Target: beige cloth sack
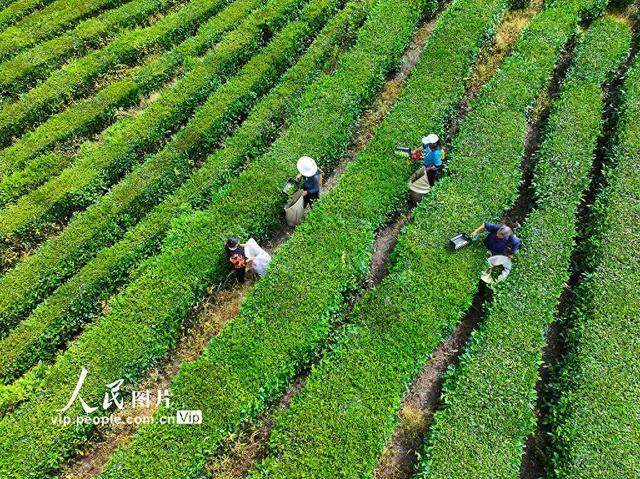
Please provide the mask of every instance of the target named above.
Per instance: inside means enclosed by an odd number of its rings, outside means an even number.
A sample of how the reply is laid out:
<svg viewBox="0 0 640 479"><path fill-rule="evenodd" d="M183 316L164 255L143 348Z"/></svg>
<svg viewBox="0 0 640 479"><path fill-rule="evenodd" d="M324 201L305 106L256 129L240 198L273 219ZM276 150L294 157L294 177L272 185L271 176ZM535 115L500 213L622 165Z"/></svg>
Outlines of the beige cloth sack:
<svg viewBox="0 0 640 479"><path fill-rule="evenodd" d="M430 186L427 177L425 173L424 167L420 167L411 177L409 181L409 189L411 198L414 203L419 203L422 198L430 191Z"/></svg>
<svg viewBox="0 0 640 479"><path fill-rule="evenodd" d="M298 190L292 197L284 208L287 224L292 227L297 225L301 223L304 217L304 200L302 194L302 190Z"/></svg>

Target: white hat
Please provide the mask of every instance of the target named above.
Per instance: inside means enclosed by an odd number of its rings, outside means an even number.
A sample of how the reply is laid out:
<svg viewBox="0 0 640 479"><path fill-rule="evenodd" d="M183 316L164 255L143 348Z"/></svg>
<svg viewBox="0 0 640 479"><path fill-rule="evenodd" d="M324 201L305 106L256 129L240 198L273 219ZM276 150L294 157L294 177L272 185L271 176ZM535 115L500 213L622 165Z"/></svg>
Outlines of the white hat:
<svg viewBox="0 0 640 479"><path fill-rule="evenodd" d="M432 133L427 136L422 138L422 143L423 145L434 144L438 142L439 141L439 137L435 134Z"/></svg>
<svg viewBox="0 0 640 479"><path fill-rule="evenodd" d="M312 158L307 156L303 156L298 160L297 164L297 168L300 173L301 174L306 177L310 177L315 175L318 170L317 164Z"/></svg>

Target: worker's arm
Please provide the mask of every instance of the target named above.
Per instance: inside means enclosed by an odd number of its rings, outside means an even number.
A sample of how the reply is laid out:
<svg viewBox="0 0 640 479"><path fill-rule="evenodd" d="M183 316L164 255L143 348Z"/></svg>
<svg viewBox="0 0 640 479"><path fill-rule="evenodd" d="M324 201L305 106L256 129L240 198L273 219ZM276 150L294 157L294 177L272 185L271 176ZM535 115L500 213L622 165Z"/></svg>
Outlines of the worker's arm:
<svg viewBox="0 0 640 479"><path fill-rule="evenodd" d="M485 229L485 223L483 223L475 229L471 234L472 237L476 237L479 233L480 232Z"/></svg>
<svg viewBox="0 0 640 479"><path fill-rule="evenodd" d="M412 155L416 155L422 152L425 146L421 145L420 146L412 151Z"/></svg>
<svg viewBox="0 0 640 479"><path fill-rule="evenodd" d="M512 234L511 239L511 248L509 258L512 258L514 254L518 251L521 246L521 241L519 238Z"/></svg>

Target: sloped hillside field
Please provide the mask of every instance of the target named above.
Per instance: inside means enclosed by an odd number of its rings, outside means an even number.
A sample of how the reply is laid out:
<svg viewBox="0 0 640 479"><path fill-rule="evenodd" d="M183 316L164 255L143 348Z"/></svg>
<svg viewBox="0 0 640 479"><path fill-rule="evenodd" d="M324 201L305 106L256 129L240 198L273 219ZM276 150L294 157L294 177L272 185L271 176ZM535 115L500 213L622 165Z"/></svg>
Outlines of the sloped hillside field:
<svg viewBox="0 0 640 479"><path fill-rule="evenodd" d="M640 479L640 7L633 0L0 0L0 479Z"/></svg>

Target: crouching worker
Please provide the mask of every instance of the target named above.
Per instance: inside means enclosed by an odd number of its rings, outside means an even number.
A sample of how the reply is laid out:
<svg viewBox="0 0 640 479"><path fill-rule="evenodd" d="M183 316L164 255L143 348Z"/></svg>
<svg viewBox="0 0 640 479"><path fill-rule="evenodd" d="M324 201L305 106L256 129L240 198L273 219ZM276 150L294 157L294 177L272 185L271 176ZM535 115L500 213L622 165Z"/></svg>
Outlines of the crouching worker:
<svg viewBox="0 0 640 479"><path fill-rule="evenodd" d="M445 155L445 151L442 147L438 136L432 133L422 139L422 145L412 152L414 156L418 155L422 152L422 157L425 170L430 186L433 187L435 183L441 176L443 169L443 163Z"/></svg>
<svg viewBox="0 0 640 479"><path fill-rule="evenodd" d="M320 190L323 180L321 171L317 166L316 161L307 156L302 156L297 163L297 168L299 173L296 178L296 182L299 182L303 176L304 178L304 182L302 188L303 192L302 192L304 204L304 207L311 206L315 200L319 198Z"/></svg>
<svg viewBox="0 0 640 479"><path fill-rule="evenodd" d="M245 281L246 268L247 264L251 264L252 260L246 256L244 245L238 243L238 239L234 237L229 237L225 244L225 250L228 261L229 261L239 283L244 283Z"/></svg>
<svg viewBox="0 0 640 479"><path fill-rule="evenodd" d="M482 279L485 283L489 283L493 282L492 273L495 268L502 267L502 271L495 281L499 282L505 279L511 271L513 255L517 252L521 245L521 240L513 234L512 229L508 226L503 224L483 223L471 234L474 241L481 230L486 230L489 234L484 238L484 243L487 248L489 257L488 259L489 267L487 271L483 274Z"/></svg>
<svg viewBox="0 0 640 479"><path fill-rule="evenodd" d="M234 237L230 237L225 244L225 251L228 259L239 283L245 283L246 267L251 266L254 271L260 276L264 276L272 257L263 249L259 245L252 237L244 244L239 244L238 240Z"/></svg>

